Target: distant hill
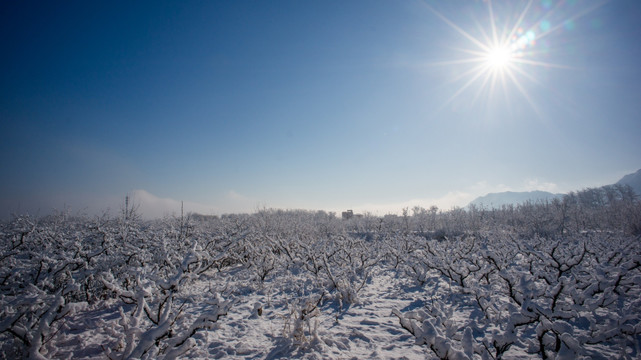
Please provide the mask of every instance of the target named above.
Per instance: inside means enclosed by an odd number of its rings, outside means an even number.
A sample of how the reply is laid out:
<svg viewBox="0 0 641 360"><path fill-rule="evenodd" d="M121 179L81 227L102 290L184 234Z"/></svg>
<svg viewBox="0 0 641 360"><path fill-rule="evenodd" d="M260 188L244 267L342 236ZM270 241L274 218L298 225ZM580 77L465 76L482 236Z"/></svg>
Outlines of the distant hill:
<svg viewBox="0 0 641 360"><path fill-rule="evenodd" d="M515 204L513 205L524 203L528 201L533 202L551 200L555 198L561 198L564 194L556 194L544 191L516 192L507 191L509 192L491 193L477 198L470 203L470 205L481 206L489 208L499 208L504 205Z"/></svg>
<svg viewBox="0 0 641 360"><path fill-rule="evenodd" d="M509 192L490 193L484 196L479 197L470 202L469 205L483 206L487 208L499 208L504 205L514 204L514 205L523 203L529 201L533 202L551 200L555 198L562 198L565 194L555 194L544 191L515 192L507 191ZM629 185L635 192L641 196L641 169L634 173L626 175L615 184L619 185Z"/></svg>
<svg viewBox="0 0 641 360"><path fill-rule="evenodd" d="M641 169L636 172L635 173L626 175L617 182L616 184L621 185L629 185L637 194L641 195Z"/></svg>

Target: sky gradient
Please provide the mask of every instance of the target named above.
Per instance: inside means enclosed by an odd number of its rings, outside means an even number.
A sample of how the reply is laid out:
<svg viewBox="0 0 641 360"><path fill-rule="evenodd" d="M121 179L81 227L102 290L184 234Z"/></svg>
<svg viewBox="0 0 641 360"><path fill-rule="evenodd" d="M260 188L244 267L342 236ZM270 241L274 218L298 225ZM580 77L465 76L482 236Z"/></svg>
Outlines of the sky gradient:
<svg viewBox="0 0 641 360"><path fill-rule="evenodd" d="M3 218L14 212L42 215L67 206L73 213L94 214L102 210L117 211L126 194L131 194L148 217L180 211L180 200L188 210L209 214L248 212L261 208L370 211L382 215L408 206L462 206L487 192L536 190L563 192L612 183L641 167L641 41L641 2L635 0L431 1L372 1L214 1L56 2L10 1L0 4L1 63L0 82L0 211ZM487 70L479 52L493 40L492 26L511 43L523 45L507 68Z"/></svg>

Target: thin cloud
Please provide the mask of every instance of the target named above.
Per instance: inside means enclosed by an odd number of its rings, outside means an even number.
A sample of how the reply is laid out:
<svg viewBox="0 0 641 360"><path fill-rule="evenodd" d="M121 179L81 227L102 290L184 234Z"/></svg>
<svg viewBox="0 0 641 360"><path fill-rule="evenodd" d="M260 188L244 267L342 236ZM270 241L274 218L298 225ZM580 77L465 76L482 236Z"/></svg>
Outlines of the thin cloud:
<svg viewBox="0 0 641 360"><path fill-rule="evenodd" d="M550 182L543 181L539 179L527 179L524 183L523 187L525 191L533 191L538 190L552 192L558 192L559 188L557 184Z"/></svg>
<svg viewBox="0 0 641 360"><path fill-rule="evenodd" d="M518 192L533 191L540 190L538 191L558 192L560 191L559 187L556 183L550 182L536 178L529 178L531 179L526 179L516 186L512 186L504 184L492 185L485 181L481 181L469 187L468 191L479 196L482 196L491 193L508 192L506 191Z"/></svg>
<svg viewBox="0 0 641 360"><path fill-rule="evenodd" d="M144 218L158 218L171 215L180 214L182 206L184 212L187 213L191 212L203 214L213 214L219 211L215 206L187 201L183 201L170 198L162 198L142 189L136 189L131 194L131 200L134 205L138 206L138 210Z"/></svg>
<svg viewBox="0 0 641 360"><path fill-rule="evenodd" d="M436 206L442 210L449 210L455 207L462 207L466 205L476 197L474 195L466 192L458 191L454 191L438 198L432 198L412 199L405 201L390 203L371 203L355 206L351 209L358 213L368 212L375 215L396 214L400 214L405 207L411 209L417 206L427 209L432 206Z"/></svg>

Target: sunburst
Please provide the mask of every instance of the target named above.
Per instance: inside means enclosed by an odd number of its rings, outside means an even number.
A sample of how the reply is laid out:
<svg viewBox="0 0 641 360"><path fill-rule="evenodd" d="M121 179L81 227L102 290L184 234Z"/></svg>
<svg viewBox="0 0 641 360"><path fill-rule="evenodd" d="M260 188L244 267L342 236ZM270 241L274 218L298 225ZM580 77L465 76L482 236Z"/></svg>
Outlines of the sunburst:
<svg viewBox="0 0 641 360"><path fill-rule="evenodd" d="M570 68L570 66L541 60L541 52L537 47L542 38L549 37L562 28L564 24L583 16L604 4L607 0L602 1L590 7L584 8L578 13L564 18L557 24L550 23L546 16L555 11L559 12L558 8L551 7L544 13L532 11L534 0L529 0L512 14L502 14L504 19L516 19L509 23L499 23L495 15L492 0L486 0L488 15L484 24L477 22L479 36L474 36L461 25L454 22L428 4L426 4L429 10L443 21L453 30L466 40L467 45L457 49L464 57L432 64L433 65L458 66L467 65L459 75L451 79L454 83L462 83L443 105L445 106L473 87L472 85L478 85L473 101L477 101L483 94L489 100L495 99L497 89L502 89L505 94L514 89L523 97L536 112L540 114L541 110L529 90L530 84L542 85L534 75L538 69L561 68ZM536 13L537 18L533 19Z"/></svg>
<svg viewBox="0 0 641 360"><path fill-rule="evenodd" d="M509 68L514 57L511 48L503 46L498 46L496 47L490 48L485 57L486 62L488 67L493 71L502 71Z"/></svg>

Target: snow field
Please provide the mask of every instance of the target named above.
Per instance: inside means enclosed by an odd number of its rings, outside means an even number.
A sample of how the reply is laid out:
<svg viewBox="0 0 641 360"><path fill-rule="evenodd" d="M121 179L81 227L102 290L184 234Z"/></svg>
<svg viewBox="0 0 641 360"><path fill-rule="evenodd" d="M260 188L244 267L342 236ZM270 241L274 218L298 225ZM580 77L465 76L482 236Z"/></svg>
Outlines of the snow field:
<svg viewBox="0 0 641 360"><path fill-rule="evenodd" d="M266 211L251 215L196 220L182 217L146 223L134 217L87 219L56 218L37 221L26 216L3 225L0 282L2 310L0 320L1 358L148 359L196 358L253 359L372 359L639 358L641 339L641 238L611 231L597 231L525 236L523 229L488 228L472 232L422 232L411 229L405 221L392 226L366 218L345 222L324 213Z"/></svg>

